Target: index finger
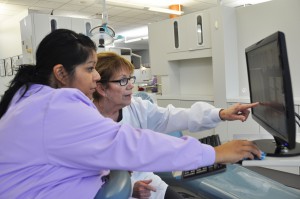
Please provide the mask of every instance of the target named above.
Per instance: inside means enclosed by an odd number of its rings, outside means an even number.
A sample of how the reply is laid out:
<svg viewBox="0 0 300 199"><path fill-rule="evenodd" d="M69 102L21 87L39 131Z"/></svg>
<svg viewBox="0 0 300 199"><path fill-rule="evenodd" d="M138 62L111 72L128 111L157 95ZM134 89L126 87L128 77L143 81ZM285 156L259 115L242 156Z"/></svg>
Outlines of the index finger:
<svg viewBox="0 0 300 199"><path fill-rule="evenodd" d="M242 104L241 105L243 109L245 109L252 108L257 106L261 103L257 102L254 102L256 103Z"/></svg>

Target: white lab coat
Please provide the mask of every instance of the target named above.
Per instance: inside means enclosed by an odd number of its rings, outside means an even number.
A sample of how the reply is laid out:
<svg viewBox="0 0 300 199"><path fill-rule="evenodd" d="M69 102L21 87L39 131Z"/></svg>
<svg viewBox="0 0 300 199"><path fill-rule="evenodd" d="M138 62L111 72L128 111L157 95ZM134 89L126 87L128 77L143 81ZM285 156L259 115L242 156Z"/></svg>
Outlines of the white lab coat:
<svg viewBox="0 0 300 199"><path fill-rule="evenodd" d="M207 130L215 127L221 120L219 114L220 109L213 106L207 103L203 102L197 102L192 105L191 108L186 109L184 108L176 108L172 105L168 105L167 108L163 108L156 105L147 100L143 100L139 97L133 98L131 104L128 106L123 108L122 112L123 116L122 120L119 122L130 124L135 128L150 129L158 132L165 133L170 133L175 131L188 130L191 132ZM132 188L136 181L152 179L151 185L155 187L158 190L156 192L152 192L150 199L163 199L168 185L158 176L151 172L133 172L131 177L132 183Z"/></svg>

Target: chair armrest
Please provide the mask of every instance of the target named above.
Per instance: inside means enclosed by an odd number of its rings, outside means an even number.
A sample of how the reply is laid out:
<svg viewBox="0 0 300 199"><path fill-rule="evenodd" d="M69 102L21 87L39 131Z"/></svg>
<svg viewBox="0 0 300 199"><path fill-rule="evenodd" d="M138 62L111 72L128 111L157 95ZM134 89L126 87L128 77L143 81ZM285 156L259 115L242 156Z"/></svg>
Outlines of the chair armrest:
<svg viewBox="0 0 300 199"><path fill-rule="evenodd" d="M130 197L131 193L131 182L130 175L128 171L111 171L110 170L109 179L100 189L96 195L94 199L127 199Z"/></svg>

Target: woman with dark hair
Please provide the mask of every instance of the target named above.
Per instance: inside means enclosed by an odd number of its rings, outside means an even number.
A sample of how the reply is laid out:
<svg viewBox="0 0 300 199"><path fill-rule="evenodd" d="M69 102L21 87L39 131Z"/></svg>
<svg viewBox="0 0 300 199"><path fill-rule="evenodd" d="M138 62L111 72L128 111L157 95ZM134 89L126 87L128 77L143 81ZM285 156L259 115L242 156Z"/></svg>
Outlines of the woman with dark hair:
<svg viewBox="0 0 300 199"><path fill-rule="evenodd" d="M215 162L222 163L235 162L243 158L253 158L254 154L260 157L259 149L250 141L233 141L216 148L202 144L198 140L188 137L182 139L168 136L148 130L135 129L125 124L119 124L102 116L91 100L92 96L100 77L95 68L97 60L96 47L89 37L64 29L58 29L48 34L41 42L36 53L36 65L25 65L21 66L1 100L0 105L0 198L40 198L44 199L63 198L93 198L105 182L104 177L109 174L109 169L144 171L158 171L187 170L211 164Z"/></svg>

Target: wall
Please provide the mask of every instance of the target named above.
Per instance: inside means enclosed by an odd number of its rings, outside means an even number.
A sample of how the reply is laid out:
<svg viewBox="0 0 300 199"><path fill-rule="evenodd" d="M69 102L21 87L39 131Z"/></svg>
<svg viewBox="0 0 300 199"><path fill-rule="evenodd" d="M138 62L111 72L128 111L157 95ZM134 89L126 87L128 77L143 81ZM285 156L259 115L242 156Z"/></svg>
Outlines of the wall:
<svg viewBox="0 0 300 199"><path fill-rule="evenodd" d="M132 52L134 53L141 56L142 58L142 64L148 64L148 66L150 62L149 57L149 51L148 49L140 50L135 50L133 47Z"/></svg>
<svg viewBox="0 0 300 199"><path fill-rule="evenodd" d="M24 12L23 12L16 16L0 24L0 58L2 59L13 56L22 54L21 36L20 27L19 21L23 18L28 15L28 11ZM8 76L4 77L0 77L0 95L2 95L6 89L8 84L11 80L13 76Z"/></svg>
<svg viewBox="0 0 300 199"><path fill-rule="evenodd" d="M179 71L180 87L177 89L180 89L180 94L184 96L191 95L191 94L199 96L213 96L214 94L213 81L213 76L212 59L210 58L203 58L201 59L196 59L184 60L178 61L179 69L178 67ZM198 86L193 86L193 85L197 85Z"/></svg>
<svg viewBox="0 0 300 199"><path fill-rule="evenodd" d="M273 0L273 1L248 7L240 8L236 10L237 22L238 54L239 76L239 86L240 84L239 92L240 96L249 96L248 87L246 66L245 53L245 48L251 45L269 35L279 30L285 32L290 69L291 72L294 97L299 98L300 96L300 77L299 79L300 69L299 65L300 63L299 49L300 45L300 28L299 24L300 18L300 11L299 13L300 4L300 0ZM242 92L243 88L247 90L246 92Z"/></svg>

